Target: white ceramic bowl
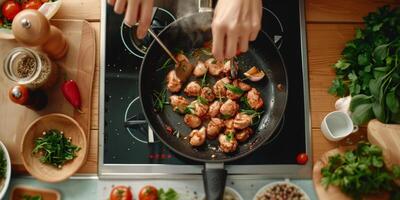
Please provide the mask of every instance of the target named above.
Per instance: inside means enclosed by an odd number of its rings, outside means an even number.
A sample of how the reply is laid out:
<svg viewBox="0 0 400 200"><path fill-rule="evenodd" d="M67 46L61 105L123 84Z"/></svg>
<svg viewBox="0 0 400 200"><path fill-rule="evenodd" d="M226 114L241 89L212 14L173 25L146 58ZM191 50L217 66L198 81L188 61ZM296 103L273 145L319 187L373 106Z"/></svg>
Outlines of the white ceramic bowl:
<svg viewBox="0 0 400 200"><path fill-rule="evenodd" d="M62 0L58 0L54 2L47 2L42 5L39 9L40 12L45 15L47 19L51 19L56 13L60 8L62 3ZM14 39L14 36L11 30L10 29L0 28L0 39ZM5 1L7 0L0 0L0 7Z"/></svg>
<svg viewBox="0 0 400 200"><path fill-rule="evenodd" d="M234 189L230 187L226 186L225 189L225 193L228 193L232 195L235 199L236 200L243 200L243 197ZM203 198L200 198L204 200L205 199L204 195Z"/></svg>
<svg viewBox="0 0 400 200"><path fill-rule="evenodd" d="M309 196L307 194L303 189L296 185L292 183L287 180L283 181L279 181L270 183L260 188L255 195L254 194L253 200L257 200L257 197L263 194L266 190L275 186L279 184L286 184L290 186L292 186L298 189L304 196L306 200L310 200Z"/></svg>
<svg viewBox="0 0 400 200"><path fill-rule="evenodd" d="M9 186L9 184L11 177L11 162L9 154L5 146L1 141L0 143L0 148L3 150L5 159L6 159L7 165L6 176L4 181L1 182L3 182L1 186L0 184L0 199L3 199L7 190Z"/></svg>

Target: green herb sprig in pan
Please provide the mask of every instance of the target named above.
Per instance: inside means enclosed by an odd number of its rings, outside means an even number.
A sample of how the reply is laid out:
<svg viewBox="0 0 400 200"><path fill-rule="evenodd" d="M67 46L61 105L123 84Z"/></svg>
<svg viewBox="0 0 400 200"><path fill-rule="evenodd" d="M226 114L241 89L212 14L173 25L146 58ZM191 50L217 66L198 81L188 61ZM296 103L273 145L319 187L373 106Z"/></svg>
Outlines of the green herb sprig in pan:
<svg viewBox="0 0 400 200"><path fill-rule="evenodd" d="M375 118L384 123L400 123L400 38L400 7L390 9L387 5L370 14L364 18L365 24L365 28L356 30L356 34L354 39L346 43L346 46L342 52L342 57L334 66L336 73L336 78L333 82L329 92L338 96L345 96L349 94L353 96L350 109L352 112L352 119L357 124L367 123L370 119Z"/></svg>
<svg viewBox="0 0 400 200"><path fill-rule="evenodd" d="M393 167L393 172L390 172L385 169L381 148L366 142L360 142L355 150L349 151L343 155L339 154L329 157L329 161L327 166L321 169L321 173L323 177L321 181L322 185L327 188L330 185L334 185L339 187L341 191L349 195L355 199L361 199L363 195L376 194L383 191L392 191L397 189L393 181L395 179L400 177L400 167L397 166Z"/></svg>
<svg viewBox="0 0 400 200"><path fill-rule="evenodd" d="M32 152L32 154L36 154L40 152L40 158L39 158L42 163L49 164L54 166L60 168L67 162L73 160L77 156L76 154L81 148L71 143L72 138L66 138L62 132L58 130L53 129L43 133L43 137L40 137L35 140L35 147Z"/></svg>

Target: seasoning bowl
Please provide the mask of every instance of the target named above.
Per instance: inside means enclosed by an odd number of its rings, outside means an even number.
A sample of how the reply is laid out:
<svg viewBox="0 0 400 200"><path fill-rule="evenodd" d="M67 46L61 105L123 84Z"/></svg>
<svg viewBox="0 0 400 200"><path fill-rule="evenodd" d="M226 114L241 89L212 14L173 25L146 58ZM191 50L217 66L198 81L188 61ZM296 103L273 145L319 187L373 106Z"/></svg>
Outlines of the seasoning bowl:
<svg viewBox="0 0 400 200"><path fill-rule="evenodd" d="M43 14L45 15L47 19L51 19L57 12L60 8L62 4L62 0L56 0L58 1L50 2L50 1L43 4L42 5L38 10ZM0 39L8 39L10 40L15 38L13 34L12 30L4 28L0 28ZM5 1L7 0L0 0L0 7Z"/></svg>
<svg viewBox="0 0 400 200"><path fill-rule="evenodd" d="M33 176L39 180L52 183L62 181L68 178L81 168L86 161L88 150L88 145L85 133L79 124L72 118L63 114L48 114L37 119L28 126L23 137L20 149L20 154L21 154L23 163L27 171ZM75 158L65 163L61 168L40 162L40 153L34 154L31 152L35 147L35 140L38 138L43 136L43 133L52 129L62 131L66 138L71 137L72 144L73 144L81 148L76 154Z"/></svg>
<svg viewBox="0 0 400 200"><path fill-rule="evenodd" d="M60 200L61 198L61 196L59 192L55 190L52 189L38 188L25 185L17 185L19 186L15 186L12 190L10 200L20 200L22 195L39 196L43 197L42 198L42 199L51 200Z"/></svg>
<svg viewBox="0 0 400 200"><path fill-rule="evenodd" d="M5 146L1 141L0 143L0 147L2 150L4 154L4 160L5 158L7 165L6 163L7 170L6 168L5 178L1 180L0 181L0 199L3 199L6 193L9 186L9 184L11 177L11 162L9 154Z"/></svg>
<svg viewBox="0 0 400 200"><path fill-rule="evenodd" d="M346 137L352 133L357 132L358 130L358 126L353 124L352 120L349 115L348 113L340 111L335 111L326 115L323 120L321 124L321 130L324 135L328 140L333 141L338 141Z"/></svg>
<svg viewBox="0 0 400 200"><path fill-rule="evenodd" d="M226 186L225 188L224 195L225 198L225 195L230 195L233 199L234 200L243 200L243 197L236 191L238 190L236 190L231 187ZM203 197L202 199L204 200L207 198Z"/></svg>
<svg viewBox="0 0 400 200"><path fill-rule="evenodd" d="M284 180L286 181L279 181L270 183L260 188L257 192L253 198L253 200L259 200L259 198L258 197L265 193L265 192L271 188L276 187L274 186L285 184L285 185L293 187L298 189L299 191L304 197L303 199L308 200L310 200L310 198L304 190L295 184L292 183L288 180Z"/></svg>

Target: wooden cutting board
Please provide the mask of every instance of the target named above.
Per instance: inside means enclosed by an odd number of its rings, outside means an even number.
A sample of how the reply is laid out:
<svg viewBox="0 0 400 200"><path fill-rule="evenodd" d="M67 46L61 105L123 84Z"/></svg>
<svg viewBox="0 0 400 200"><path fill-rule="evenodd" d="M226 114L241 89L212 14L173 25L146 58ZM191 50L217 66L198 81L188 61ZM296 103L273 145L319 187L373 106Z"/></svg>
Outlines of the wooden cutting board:
<svg viewBox="0 0 400 200"><path fill-rule="evenodd" d="M22 164L21 158L18 154L22 137L27 126L33 121L40 116L52 113L62 113L73 117L82 127L87 137L87 141L90 141L91 103L92 90L95 68L96 45L95 44L95 32L87 21L79 20L52 20L51 23L61 29L69 44L69 50L65 58L54 62L58 64L60 71L58 82L47 94L49 98L49 104L44 110L37 112L31 110L23 106L11 102L8 97L8 91L14 84L5 77L3 70L3 61L7 53L13 48L21 46L14 40L0 40L0 128L0 139L6 146L10 154L11 160L13 165L18 165ZM82 109L83 113L76 112L73 108L64 98L60 89L61 85L65 78L75 80L81 93L82 105Z"/></svg>

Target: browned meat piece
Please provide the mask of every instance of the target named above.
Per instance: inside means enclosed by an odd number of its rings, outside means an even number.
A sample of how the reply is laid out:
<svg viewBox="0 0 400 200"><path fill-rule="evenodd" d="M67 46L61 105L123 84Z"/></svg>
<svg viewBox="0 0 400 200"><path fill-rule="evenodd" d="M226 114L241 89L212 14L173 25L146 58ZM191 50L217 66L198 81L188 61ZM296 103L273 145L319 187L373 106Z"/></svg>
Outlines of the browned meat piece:
<svg viewBox="0 0 400 200"><path fill-rule="evenodd" d="M184 93L188 96L199 96L201 93L202 88L201 88L200 84L195 81L193 81L189 83L188 84L184 90Z"/></svg>
<svg viewBox="0 0 400 200"><path fill-rule="evenodd" d="M178 54L177 53L176 58L179 63L178 62L175 66L176 76L180 79L182 83L186 82L191 75L193 71L194 67L190 62L188 58L183 54Z"/></svg>
<svg viewBox="0 0 400 200"><path fill-rule="evenodd" d="M184 112L186 108L189 104L189 101L183 97L181 96L174 95L170 96L170 102L172 107L175 112L184 113Z"/></svg>
<svg viewBox="0 0 400 200"><path fill-rule="evenodd" d="M248 91L252 89L253 88L249 85L243 82L238 79L235 79L232 83L233 85L239 88L244 91Z"/></svg>
<svg viewBox="0 0 400 200"><path fill-rule="evenodd" d="M203 105L200 101L196 100L192 102L191 102L188 107L188 108L190 111L190 113L195 115L201 118L202 117L206 115L208 111L208 105L204 104Z"/></svg>
<svg viewBox="0 0 400 200"><path fill-rule="evenodd" d="M244 113L239 113L235 116L233 124L235 129L244 129L248 127L252 124L252 116L248 115Z"/></svg>
<svg viewBox="0 0 400 200"><path fill-rule="evenodd" d="M204 144L206 139L206 129L207 128L203 127L199 130L196 129L192 131L189 136L189 142L192 146L196 147L200 146Z"/></svg>
<svg viewBox="0 0 400 200"><path fill-rule="evenodd" d="M219 80L215 83L213 87L213 91L216 96L216 97L221 98L221 97L225 97L226 93L226 91L225 84L230 83L230 81L227 77L223 78Z"/></svg>
<svg viewBox="0 0 400 200"><path fill-rule="evenodd" d="M209 73L213 76L219 76L221 74L224 67L224 64L221 62L216 61L214 58L209 58L211 59L206 60L205 65L207 66L208 70Z"/></svg>
<svg viewBox="0 0 400 200"><path fill-rule="evenodd" d="M223 118L230 118L234 116L235 116L239 109L239 105L234 101L233 101L230 99L229 99L224 103L223 103L220 109L220 113L225 117Z"/></svg>
<svg viewBox="0 0 400 200"><path fill-rule="evenodd" d="M177 71L173 70L169 72L167 76L167 86L168 90L172 93L176 93L180 91L182 87L182 83L180 79L177 77L176 72Z"/></svg>
<svg viewBox="0 0 400 200"><path fill-rule="evenodd" d="M218 118L211 118L210 122L208 123L207 130L207 138L210 139L215 139L219 134L224 127L225 126L224 121Z"/></svg>
<svg viewBox="0 0 400 200"><path fill-rule="evenodd" d="M196 77L201 77L205 75L207 73L208 69L204 62L200 61L198 61L198 62L194 69L193 74Z"/></svg>
<svg viewBox="0 0 400 200"><path fill-rule="evenodd" d="M238 142L246 142L251 135L253 134L253 130L252 129L248 127L249 128L246 128L240 131L235 134L235 137Z"/></svg>
<svg viewBox="0 0 400 200"><path fill-rule="evenodd" d="M219 146L222 151L226 153L230 153L236 151L238 144L237 140L235 139L234 134L231 133L227 135L223 134L220 134L218 139L219 141Z"/></svg>
<svg viewBox="0 0 400 200"><path fill-rule="evenodd" d="M207 87L203 87L201 90L201 94L200 96L209 102L212 102L215 98L215 96L211 88Z"/></svg>
<svg viewBox="0 0 400 200"><path fill-rule="evenodd" d="M222 102L218 101L214 101L209 107L208 115L212 118L217 116L220 112L220 108L222 104Z"/></svg>
<svg viewBox="0 0 400 200"><path fill-rule="evenodd" d="M234 122L233 124L234 120L235 119L228 119L224 121L226 129L230 129L230 130L234 129Z"/></svg>
<svg viewBox="0 0 400 200"><path fill-rule="evenodd" d="M196 128L200 126L202 122L200 118L198 116L191 114L186 114L184 117L184 122L191 128Z"/></svg>
<svg viewBox="0 0 400 200"><path fill-rule="evenodd" d="M258 91L254 88L252 88L247 94L247 101L249 105L252 109L257 110L263 107L264 103L261 97L261 95L259 91Z"/></svg>

